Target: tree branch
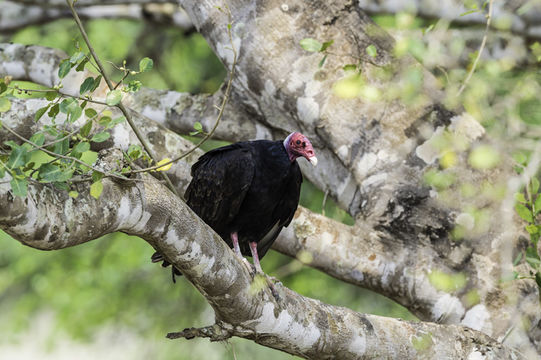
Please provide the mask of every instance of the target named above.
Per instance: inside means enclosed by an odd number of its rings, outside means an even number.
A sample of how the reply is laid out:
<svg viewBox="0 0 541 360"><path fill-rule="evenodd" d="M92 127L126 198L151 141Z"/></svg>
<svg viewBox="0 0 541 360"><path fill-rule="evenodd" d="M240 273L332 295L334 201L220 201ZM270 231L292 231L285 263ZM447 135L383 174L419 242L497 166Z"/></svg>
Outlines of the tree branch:
<svg viewBox="0 0 541 360"><path fill-rule="evenodd" d="M113 231L121 231L142 237L171 261L204 296L215 311L219 326L235 335L251 339L260 344L306 358L321 359L338 355L343 359L373 358L374 354L383 357L392 357L399 353L404 359L413 359L423 354L430 358L464 358L479 353L490 359L506 358L510 356L520 357L519 353L504 347L485 335L466 328L428 323L412 323L394 319L358 314L348 309L327 305L315 300L303 297L280 285L276 286L282 300L277 303L268 288L255 288L247 269L226 244L179 199L170 195L166 188L145 174L146 181L141 183L127 183L104 180L104 190L99 200L91 198L86 187L79 188L80 196L76 199L40 184L30 186L28 199L13 197L8 186L0 184L0 203L10 205L0 208L0 226L21 242L38 249L59 249L77 245ZM115 164L123 155L113 150L102 153L100 161L105 166ZM420 348L411 345L419 342L426 345ZM108 222L96 221L106 217Z"/></svg>

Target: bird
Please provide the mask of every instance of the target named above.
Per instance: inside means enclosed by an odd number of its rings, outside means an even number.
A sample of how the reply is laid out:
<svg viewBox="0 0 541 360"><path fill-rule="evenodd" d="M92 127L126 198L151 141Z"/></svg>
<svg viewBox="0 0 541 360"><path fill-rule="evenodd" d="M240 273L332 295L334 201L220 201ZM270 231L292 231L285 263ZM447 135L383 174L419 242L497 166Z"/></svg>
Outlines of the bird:
<svg viewBox="0 0 541 360"><path fill-rule="evenodd" d="M185 192L185 199L188 206L224 240L243 261L247 262L243 256L252 256L255 273L264 274L260 262L274 242L282 229L290 224L298 205L303 177L296 159L303 157L316 167L318 161L313 147L308 138L299 132L292 132L282 141L260 140L238 142L209 151L200 157L191 169L192 179ZM171 264L160 254L156 252L152 257L153 262L163 261L162 267ZM181 273L173 267L173 277Z"/></svg>

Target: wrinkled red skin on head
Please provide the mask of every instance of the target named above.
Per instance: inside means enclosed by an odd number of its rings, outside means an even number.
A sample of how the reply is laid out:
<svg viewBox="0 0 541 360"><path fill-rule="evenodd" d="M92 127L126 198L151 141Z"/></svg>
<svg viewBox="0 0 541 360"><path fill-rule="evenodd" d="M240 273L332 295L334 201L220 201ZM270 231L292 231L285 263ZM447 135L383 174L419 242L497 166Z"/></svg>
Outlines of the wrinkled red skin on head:
<svg viewBox="0 0 541 360"><path fill-rule="evenodd" d="M311 143L306 136L298 132L296 132L289 136L289 140L286 146L286 150L288 154L291 161L293 161L298 157L304 157L308 160L310 158L315 156L315 152Z"/></svg>

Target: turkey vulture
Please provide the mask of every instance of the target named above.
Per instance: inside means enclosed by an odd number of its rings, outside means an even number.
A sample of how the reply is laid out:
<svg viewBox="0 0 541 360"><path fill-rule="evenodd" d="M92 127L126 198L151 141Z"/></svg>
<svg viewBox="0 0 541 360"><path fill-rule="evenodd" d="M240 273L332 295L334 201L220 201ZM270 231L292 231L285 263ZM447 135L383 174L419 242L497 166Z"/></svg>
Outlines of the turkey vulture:
<svg viewBox="0 0 541 360"><path fill-rule="evenodd" d="M218 233L225 242L232 248L239 257L252 256L256 272L263 273L259 260L263 257L276 239L282 228L289 225L298 206L302 176L300 169L296 161L297 157L304 157L315 166L317 162L312 144L305 136L298 132L293 132L283 141L260 140L236 143L209 151L200 157L198 161L191 167L192 180L185 193L186 202L194 212ZM154 254L153 261L164 261L164 267L170 264L159 254Z"/></svg>

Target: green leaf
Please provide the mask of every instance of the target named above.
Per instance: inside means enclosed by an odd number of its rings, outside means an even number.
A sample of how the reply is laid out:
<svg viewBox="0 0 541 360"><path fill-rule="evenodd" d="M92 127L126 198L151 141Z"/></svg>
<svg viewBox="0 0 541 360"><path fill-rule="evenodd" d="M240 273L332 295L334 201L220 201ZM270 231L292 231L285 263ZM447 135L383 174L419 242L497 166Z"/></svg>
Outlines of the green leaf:
<svg viewBox="0 0 541 360"><path fill-rule="evenodd" d="M72 64L69 60L70 59L65 59L61 61L58 72L58 75L60 79L64 78L69 72L71 70Z"/></svg>
<svg viewBox="0 0 541 360"><path fill-rule="evenodd" d="M538 179L534 177L531 179L530 186L530 193L533 195L537 194L539 189L540 184Z"/></svg>
<svg viewBox="0 0 541 360"><path fill-rule="evenodd" d="M97 112L96 110L92 108L89 108L85 110L85 113L86 117L90 119L95 117L97 116Z"/></svg>
<svg viewBox="0 0 541 360"><path fill-rule="evenodd" d="M527 202L525 198L523 193L515 193L515 200L522 203L526 203Z"/></svg>
<svg viewBox="0 0 541 360"><path fill-rule="evenodd" d="M8 88L6 84L2 81L1 83L0 81L0 94L4 93L7 89ZM0 80L1 82L1 78Z"/></svg>
<svg viewBox="0 0 541 360"><path fill-rule="evenodd" d="M104 177L104 174L98 171L93 171L92 175L91 175L93 183L94 182L96 182L100 180Z"/></svg>
<svg viewBox="0 0 541 360"><path fill-rule="evenodd" d="M536 197L534 204L535 215L539 214L541 211L541 194Z"/></svg>
<svg viewBox="0 0 541 360"><path fill-rule="evenodd" d="M21 167L25 165L26 164L28 152L26 148L22 146L17 146L13 147L8 160L7 165L8 168L13 169Z"/></svg>
<svg viewBox="0 0 541 360"><path fill-rule="evenodd" d="M5 176L5 170L3 166L1 164L0 167L0 179L3 179Z"/></svg>
<svg viewBox="0 0 541 360"><path fill-rule="evenodd" d="M107 116L104 116L99 119L98 124L104 127L107 127L112 120L111 117Z"/></svg>
<svg viewBox="0 0 541 360"><path fill-rule="evenodd" d="M346 64L348 65L344 65L343 68L344 71L356 71L357 69L357 65L353 64Z"/></svg>
<svg viewBox="0 0 541 360"><path fill-rule="evenodd" d="M76 64L80 61L85 58L85 54L82 52L77 52L71 56L69 60L71 64Z"/></svg>
<svg viewBox="0 0 541 360"><path fill-rule="evenodd" d="M195 122L193 126L194 129L198 131L202 131L202 124L199 122Z"/></svg>
<svg viewBox="0 0 541 360"><path fill-rule="evenodd" d="M79 194L77 191L69 191L68 195L73 198L77 198Z"/></svg>
<svg viewBox="0 0 541 360"><path fill-rule="evenodd" d="M72 123L79 119L81 116L83 111L81 107L78 103L75 103L70 109L68 121L70 123Z"/></svg>
<svg viewBox="0 0 541 360"><path fill-rule="evenodd" d="M51 101L53 101L58 96L58 92L56 91L49 91L45 93L45 96L46 100Z"/></svg>
<svg viewBox="0 0 541 360"><path fill-rule="evenodd" d="M67 138L54 144L53 150L52 150L54 153L63 155L67 153L69 149L69 139ZM59 134L56 140L58 140L64 137L64 135L63 134Z"/></svg>
<svg viewBox="0 0 541 360"><path fill-rule="evenodd" d="M58 103L56 104L54 104L50 109L48 113L48 115L50 118L54 118L59 112L59 108L60 108Z"/></svg>
<svg viewBox="0 0 541 360"><path fill-rule="evenodd" d="M377 48L372 44L366 48L366 52L369 56L374 57L378 56L377 55Z"/></svg>
<svg viewBox="0 0 541 360"><path fill-rule="evenodd" d="M80 87L80 93L81 95L87 92L91 92L94 87L94 78L92 77L87 77L83 82Z"/></svg>
<svg viewBox="0 0 541 360"><path fill-rule="evenodd" d="M307 38L300 40L300 42L299 43L303 49L310 52L318 52L321 50L323 45L318 41L312 38Z"/></svg>
<svg viewBox="0 0 541 360"><path fill-rule="evenodd" d="M101 132L94 135L91 140L93 142L99 143L105 141L110 137L110 133L103 131L105 132Z"/></svg>
<svg viewBox="0 0 541 360"><path fill-rule="evenodd" d="M513 262L513 266L515 266L519 263L522 258L523 255L522 252L519 252L516 257L514 261Z"/></svg>
<svg viewBox="0 0 541 360"><path fill-rule="evenodd" d="M74 146L73 151L75 151L81 153L85 152L89 150L90 150L90 144L87 142L79 142L78 144Z"/></svg>
<svg viewBox="0 0 541 360"><path fill-rule="evenodd" d="M88 62L88 58L83 59L78 65L77 64L76 71L79 72L84 71L85 67L85 66Z"/></svg>
<svg viewBox="0 0 541 360"><path fill-rule="evenodd" d="M532 215L530 211L527 207L520 203L516 203L515 205L515 209L518 215L524 220L530 223L534 222L533 221Z"/></svg>
<svg viewBox="0 0 541 360"><path fill-rule="evenodd" d="M130 145L128 149L128 156L133 160L137 159L141 156L142 152L142 150L140 146L138 145Z"/></svg>
<svg viewBox="0 0 541 360"><path fill-rule="evenodd" d="M91 185L90 190L90 195L95 198L98 199L100 196L103 190L103 185L100 179Z"/></svg>
<svg viewBox="0 0 541 360"><path fill-rule="evenodd" d="M72 106L77 100L73 98L70 98L63 100L60 104L59 108L60 112L67 114L68 114L70 110L70 106Z"/></svg>
<svg viewBox="0 0 541 360"><path fill-rule="evenodd" d="M153 67L153 60L147 57L144 58L139 61L139 71L142 72L148 71L152 69Z"/></svg>
<svg viewBox="0 0 541 360"><path fill-rule="evenodd" d="M51 182L60 181L58 180L62 175L62 170L59 166L49 163L45 163L47 164L42 164L39 168L38 174L40 178L41 179L47 182Z"/></svg>
<svg viewBox="0 0 541 360"><path fill-rule="evenodd" d="M87 122L80 130L80 134L81 136L86 138L89 134L91 130L93 125L92 121L87 121Z"/></svg>
<svg viewBox="0 0 541 360"><path fill-rule="evenodd" d="M102 77L102 75L100 75L96 77L94 81L94 85L90 90L90 92L92 92L96 90L100 84Z"/></svg>
<svg viewBox="0 0 541 360"><path fill-rule="evenodd" d="M327 41L323 43L319 51L322 52L324 51L330 46L334 43L334 40L329 40L331 41Z"/></svg>
<svg viewBox="0 0 541 360"><path fill-rule="evenodd" d="M34 119L36 122L40 120L39 119L46 113L50 106L50 104L37 110L35 114Z"/></svg>
<svg viewBox="0 0 541 360"><path fill-rule="evenodd" d="M121 123L125 121L127 119L123 116L121 116L114 119L110 122L106 128L108 129L114 127L116 125Z"/></svg>
<svg viewBox="0 0 541 360"><path fill-rule="evenodd" d="M11 188L15 196L26 197L27 193L28 182L25 178L23 179L13 178L10 182Z"/></svg>
<svg viewBox="0 0 541 360"><path fill-rule="evenodd" d="M318 66L319 68L323 67L324 64L327 58L327 55L325 55L319 63Z"/></svg>
<svg viewBox="0 0 541 360"><path fill-rule="evenodd" d="M537 233L539 229L538 228L536 225L531 224L525 227L525 228L529 234L533 234Z"/></svg>
<svg viewBox="0 0 541 360"><path fill-rule="evenodd" d="M11 103L9 99L5 97L0 97L0 113L9 111L11 107Z"/></svg>
<svg viewBox="0 0 541 360"><path fill-rule="evenodd" d="M484 170L492 168L496 166L500 161L500 155L496 149L489 145L481 145L474 149L470 154L468 159L469 163L472 167L477 169Z"/></svg>
<svg viewBox="0 0 541 360"><path fill-rule="evenodd" d="M109 92L106 97L106 101L107 105L111 106L115 106L116 105L121 101L122 95L120 90L113 90Z"/></svg>
<svg viewBox="0 0 541 360"><path fill-rule="evenodd" d="M133 80L129 82L127 86L127 90L131 92L136 92L140 89L142 85L141 81L137 80Z"/></svg>
<svg viewBox="0 0 541 360"><path fill-rule="evenodd" d="M33 135L32 136L29 140L39 146L41 146L43 145L45 141L45 137L43 133L37 133Z"/></svg>

